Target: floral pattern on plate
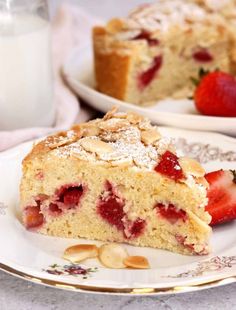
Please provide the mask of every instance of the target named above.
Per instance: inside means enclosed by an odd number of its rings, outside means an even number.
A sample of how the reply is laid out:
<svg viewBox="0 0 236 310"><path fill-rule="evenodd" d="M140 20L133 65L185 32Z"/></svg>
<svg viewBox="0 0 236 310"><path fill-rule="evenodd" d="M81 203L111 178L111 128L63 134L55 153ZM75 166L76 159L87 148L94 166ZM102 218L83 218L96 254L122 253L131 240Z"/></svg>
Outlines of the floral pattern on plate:
<svg viewBox="0 0 236 310"><path fill-rule="evenodd" d="M43 269L43 271L53 275L63 275L78 276L82 276L83 279L85 279L93 273L98 271L98 269L97 267L91 268L85 268L78 264L68 264L64 265L52 264L54 265L50 265L47 269Z"/></svg>
<svg viewBox="0 0 236 310"><path fill-rule="evenodd" d="M230 268L234 265L236 265L236 256L221 256L223 257L216 256L207 261L199 262L196 267L197 268L180 273L176 275L170 275L167 277L174 278L184 278L201 276L205 273L214 272L222 270L226 268Z"/></svg>
<svg viewBox="0 0 236 310"><path fill-rule="evenodd" d="M236 160L236 152L232 150L226 151L226 152L219 147L216 147L209 144L206 144L198 142L190 143L184 138L180 138L175 140L175 143L178 149L180 150L186 155L190 157L194 158L203 164L213 161L217 160L223 162L221 161L235 162Z"/></svg>

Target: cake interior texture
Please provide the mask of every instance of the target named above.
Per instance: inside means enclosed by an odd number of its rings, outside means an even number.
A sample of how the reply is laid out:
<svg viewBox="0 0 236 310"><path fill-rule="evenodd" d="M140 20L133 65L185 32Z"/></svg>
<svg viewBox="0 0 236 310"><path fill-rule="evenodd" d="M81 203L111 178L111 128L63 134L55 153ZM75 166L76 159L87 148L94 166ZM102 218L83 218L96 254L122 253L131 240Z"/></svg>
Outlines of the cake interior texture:
<svg viewBox="0 0 236 310"><path fill-rule="evenodd" d="M141 105L149 105L160 99L168 97L179 98L185 98L192 95L195 86L192 82L192 78L198 78L200 68L211 71L218 69L227 72L235 73L236 54L235 41L235 27L231 27L234 21L218 11L209 10L207 7L191 1L173 0L162 0L140 6L132 11L127 18L115 18L111 20L104 26L95 27L93 31L94 67L97 89L102 92L113 97L129 102Z"/></svg>
<svg viewBox="0 0 236 310"><path fill-rule="evenodd" d="M119 113L114 110L107 113L103 119L98 119L76 126L70 130L47 138L34 146L31 152L23 161L23 175L20 188L23 222L27 229L40 233L48 235L71 238L84 238L109 242L123 242L139 246L147 246L190 255L210 253L209 240L211 232L209 224L211 218L204 208L207 203L207 183L204 177L204 170L198 162L186 157L178 157L171 141L161 136L156 126L152 126L148 120L133 113Z"/></svg>

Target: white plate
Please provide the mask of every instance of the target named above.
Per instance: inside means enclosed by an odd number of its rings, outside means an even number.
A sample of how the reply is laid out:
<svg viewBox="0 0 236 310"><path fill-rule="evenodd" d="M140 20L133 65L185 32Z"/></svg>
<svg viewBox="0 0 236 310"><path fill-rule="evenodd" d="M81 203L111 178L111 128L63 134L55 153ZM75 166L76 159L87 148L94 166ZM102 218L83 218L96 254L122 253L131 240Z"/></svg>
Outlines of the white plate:
<svg viewBox="0 0 236 310"><path fill-rule="evenodd" d="M21 160L31 148L32 143L27 143L13 149L0 154L0 268L12 274L34 282L53 286L59 288L90 292L129 294L162 294L184 292L206 288L236 281L236 222L229 223L215 228L211 242L213 247L213 252L208 256L186 256L156 249L136 247L125 245L131 255L144 255L150 260L151 270L113 270L104 268L94 258L81 265L83 269L79 269L78 265L73 266L61 258L64 249L70 245L82 242L86 243L91 242L98 244L100 242L67 239L44 236L25 230L20 220L20 212L18 206L18 189L21 173ZM207 170L213 170L221 168L230 169L236 168L236 140L217 134L188 131L163 127L159 130L166 136L175 138L179 152L200 159ZM73 273L79 273L84 271L86 275Z"/></svg>
<svg viewBox="0 0 236 310"><path fill-rule="evenodd" d="M86 48L80 49L74 49L68 59L64 67L64 71L65 77L69 84L78 95L96 109L106 112L113 106L116 105L120 107L120 111L133 110L149 117L152 121L162 125L181 128L199 130L220 132L236 136L236 117L229 118L223 117L214 117L199 115L195 109L193 101L185 99L183 100L165 99L150 107L142 107L119 100L103 94L94 89L93 61L91 46L87 46Z"/></svg>

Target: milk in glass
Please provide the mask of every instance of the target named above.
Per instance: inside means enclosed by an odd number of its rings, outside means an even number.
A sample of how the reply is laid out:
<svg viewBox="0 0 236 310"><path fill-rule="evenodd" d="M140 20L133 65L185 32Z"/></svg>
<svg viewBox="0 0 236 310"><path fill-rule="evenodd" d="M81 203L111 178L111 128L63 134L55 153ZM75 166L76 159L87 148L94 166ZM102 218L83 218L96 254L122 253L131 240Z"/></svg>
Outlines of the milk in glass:
<svg viewBox="0 0 236 310"><path fill-rule="evenodd" d="M0 130L7 130L28 127L49 126L53 124L55 111L53 101L53 94L50 37L50 26L48 21L38 16L28 13L22 14L9 14L5 12L0 12Z"/></svg>

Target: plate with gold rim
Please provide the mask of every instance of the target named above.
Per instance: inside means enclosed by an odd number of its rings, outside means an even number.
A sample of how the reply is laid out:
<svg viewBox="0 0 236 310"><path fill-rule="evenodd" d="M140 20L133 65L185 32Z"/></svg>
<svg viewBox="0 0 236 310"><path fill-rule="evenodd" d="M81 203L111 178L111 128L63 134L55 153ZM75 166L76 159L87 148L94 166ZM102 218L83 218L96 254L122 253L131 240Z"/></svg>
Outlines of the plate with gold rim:
<svg viewBox="0 0 236 310"><path fill-rule="evenodd" d="M31 141L0 154L0 167L1 171L0 180L0 269L14 275L30 281L63 289L74 290L81 292L120 294L164 294L188 292L231 283L236 281L236 221L223 225L214 228L211 240L212 252L206 256L189 256L177 254L162 250L124 245L130 255L141 255L148 258L151 268L144 270L120 269L108 269L104 267L95 259L90 259L80 264L72 264L62 258L63 251L70 245L81 243L91 243L99 245L102 243L83 239L77 240L45 236L25 230L21 222L21 216L19 208L19 184L21 176L21 161L33 146ZM236 140L220 134L190 131L165 127L159 127L162 135L173 138L177 146L179 154L189 156L200 160L207 171L221 169L234 169L236 165Z"/></svg>
<svg viewBox="0 0 236 310"><path fill-rule="evenodd" d="M140 106L119 100L99 92L95 88L95 82L93 70L93 57L91 44L83 48L76 48L72 51L64 65L64 76L68 83L75 92L92 107L105 113L115 105L122 111L132 110L148 117L151 121L160 125L193 130L219 132L231 135L236 137L236 117L223 117L205 116L198 113L195 107L193 100L185 99L176 99L168 98L159 101L148 107Z"/></svg>

